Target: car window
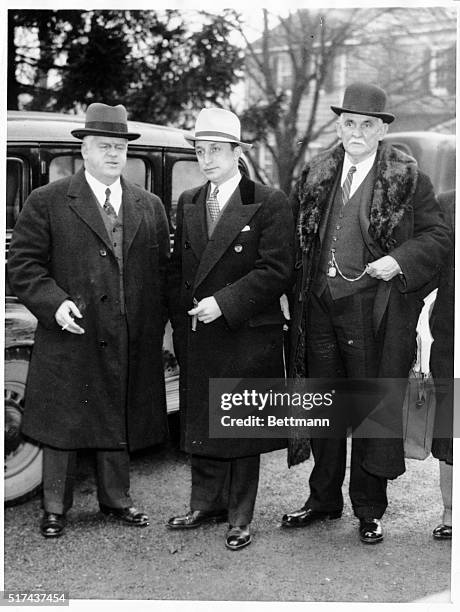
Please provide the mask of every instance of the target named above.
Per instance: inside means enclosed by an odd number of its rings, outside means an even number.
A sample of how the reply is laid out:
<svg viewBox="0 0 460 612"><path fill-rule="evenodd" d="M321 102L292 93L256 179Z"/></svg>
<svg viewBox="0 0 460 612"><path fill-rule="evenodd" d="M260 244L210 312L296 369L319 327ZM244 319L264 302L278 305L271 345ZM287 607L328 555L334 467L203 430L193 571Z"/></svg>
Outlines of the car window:
<svg viewBox="0 0 460 612"><path fill-rule="evenodd" d="M82 167L83 161L79 155L61 155L53 158L49 165L49 183L62 178L72 175ZM134 157L128 157L127 164L123 174L126 179L143 188L147 188L147 174L146 165L143 159Z"/></svg>
<svg viewBox="0 0 460 612"><path fill-rule="evenodd" d="M53 158L49 165L49 182L53 182L60 179L71 175L78 171L82 167L83 163L82 158L76 155L61 155Z"/></svg>
<svg viewBox="0 0 460 612"><path fill-rule="evenodd" d="M7 230L13 228L15 224L22 206L23 198L24 161L16 158L7 158L7 178L6 201L6 226Z"/></svg>
<svg viewBox="0 0 460 612"><path fill-rule="evenodd" d="M199 169L198 162L194 159L188 160L179 160L174 163L172 170L172 178L171 211L170 215L172 226L175 227L176 221L177 202L181 193L186 190L200 185L204 183L206 179Z"/></svg>

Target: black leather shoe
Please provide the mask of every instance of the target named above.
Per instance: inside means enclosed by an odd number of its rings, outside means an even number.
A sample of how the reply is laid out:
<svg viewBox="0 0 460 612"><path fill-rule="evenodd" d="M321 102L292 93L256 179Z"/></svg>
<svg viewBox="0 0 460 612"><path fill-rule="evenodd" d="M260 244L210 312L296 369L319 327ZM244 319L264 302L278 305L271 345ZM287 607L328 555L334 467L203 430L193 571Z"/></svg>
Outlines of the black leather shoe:
<svg viewBox="0 0 460 612"><path fill-rule="evenodd" d="M63 533L65 526L66 520L64 514L50 513L45 511L41 521L40 528L41 534L46 538L55 538L60 537Z"/></svg>
<svg viewBox="0 0 460 612"><path fill-rule="evenodd" d="M100 504L100 509L103 514L113 517L125 523L133 526L144 527L149 526L149 519L147 515L141 512L134 507L114 508Z"/></svg>
<svg viewBox="0 0 460 612"><path fill-rule="evenodd" d="M368 518L370 519L360 519L359 535L362 542L368 544L373 544L381 542L383 539L383 532L381 522L379 519Z"/></svg>
<svg viewBox="0 0 460 612"><path fill-rule="evenodd" d="M195 528L207 523L218 523L227 521L228 514L226 510L214 511L202 511L198 510L192 511L191 510L184 515L173 517L167 522L167 527L171 529L190 529Z"/></svg>
<svg viewBox="0 0 460 612"><path fill-rule="evenodd" d="M247 546L251 543L252 539L249 531L249 527L247 525L236 527L230 526L228 531L226 535L226 539L225 543L226 547L230 549L235 551Z"/></svg>
<svg viewBox="0 0 460 612"><path fill-rule="evenodd" d="M327 518L332 519L339 519L342 515L342 511L326 512L304 507L291 513L285 514L282 518L282 526L290 528L307 526L316 521L323 520Z"/></svg>
<svg viewBox="0 0 460 612"><path fill-rule="evenodd" d="M434 539L443 540L451 540L452 538L452 525L440 524L434 529L432 534Z"/></svg>

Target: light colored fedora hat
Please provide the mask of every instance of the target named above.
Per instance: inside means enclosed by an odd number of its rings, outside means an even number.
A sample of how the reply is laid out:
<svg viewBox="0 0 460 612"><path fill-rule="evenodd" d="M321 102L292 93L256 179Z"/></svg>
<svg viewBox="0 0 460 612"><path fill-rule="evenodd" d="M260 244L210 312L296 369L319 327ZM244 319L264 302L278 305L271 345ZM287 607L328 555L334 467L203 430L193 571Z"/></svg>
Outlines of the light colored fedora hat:
<svg viewBox="0 0 460 612"><path fill-rule="evenodd" d="M79 139L83 139L87 135L95 135L122 138L126 139L130 141L139 138L140 134L128 131L127 116L126 108L120 104L116 106L111 106L101 103L93 103L88 106L86 113L85 127L70 131L72 135Z"/></svg>
<svg viewBox="0 0 460 612"><path fill-rule="evenodd" d="M197 118L195 126L195 131L193 136L185 136L186 140L192 143L198 140L235 143L241 146L245 150L249 150L253 145L241 141L241 126L240 121L236 115L232 112L224 109L216 108L206 108L201 110Z"/></svg>

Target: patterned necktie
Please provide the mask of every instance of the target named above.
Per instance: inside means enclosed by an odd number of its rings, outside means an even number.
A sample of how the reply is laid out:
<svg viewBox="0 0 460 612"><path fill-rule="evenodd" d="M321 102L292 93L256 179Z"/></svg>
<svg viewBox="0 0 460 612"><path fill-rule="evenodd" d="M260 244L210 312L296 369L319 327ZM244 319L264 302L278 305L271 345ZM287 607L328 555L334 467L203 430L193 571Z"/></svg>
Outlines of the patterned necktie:
<svg viewBox="0 0 460 612"><path fill-rule="evenodd" d="M207 200L207 204L208 208L212 221L216 220L220 213L220 210L217 198L218 189L217 185L214 190L209 196Z"/></svg>
<svg viewBox="0 0 460 612"><path fill-rule="evenodd" d="M108 187L105 191L106 199L103 205L103 208L107 215L113 219L114 221L118 218L115 210L110 201L110 197L111 191Z"/></svg>
<svg viewBox="0 0 460 612"><path fill-rule="evenodd" d="M348 201L350 197L350 191L352 183L353 177L354 172L356 171L356 167L355 166L351 166L347 174L346 178L342 187L342 197L343 205L347 204Z"/></svg>

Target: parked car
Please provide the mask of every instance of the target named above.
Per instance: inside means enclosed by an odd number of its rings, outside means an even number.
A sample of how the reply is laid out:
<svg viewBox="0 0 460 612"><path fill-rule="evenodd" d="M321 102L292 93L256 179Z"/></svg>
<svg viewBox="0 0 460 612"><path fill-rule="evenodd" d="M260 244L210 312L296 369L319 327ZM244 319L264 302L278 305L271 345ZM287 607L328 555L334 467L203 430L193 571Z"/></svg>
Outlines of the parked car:
<svg viewBox="0 0 460 612"><path fill-rule="evenodd" d="M84 125L84 117L50 113L9 111L7 115L7 174L6 197L6 257L14 226L25 200L33 189L76 172L83 164L80 152L81 142L72 136L70 131ZM42 455L40 447L21 437L20 430L28 369L33 344L36 319L12 294L6 280L4 393L5 401L5 503L16 503L30 497L40 486L42 478ZM177 200L183 190L203 183L205 179L199 170L194 151L184 138L185 131L146 123L130 122L131 130L140 133L141 137L129 145L127 165L124 174L127 179L158 195L165 205L172 233L175 222ZM173 351L170 326L167 325L163 347L168 415L176 414L179 406L178 387L178 365ZM241 158L241 171L251 174L247 159Z"/></svg>
<svg viewBox="0 0 460 612"><path fill-rule="evenodd" d="M436 194L455 189L456 171L456 135L425 131L416 131L412 132L402 132L388 133L383 139L415 158L421 170L430 177Z"/></svg>

